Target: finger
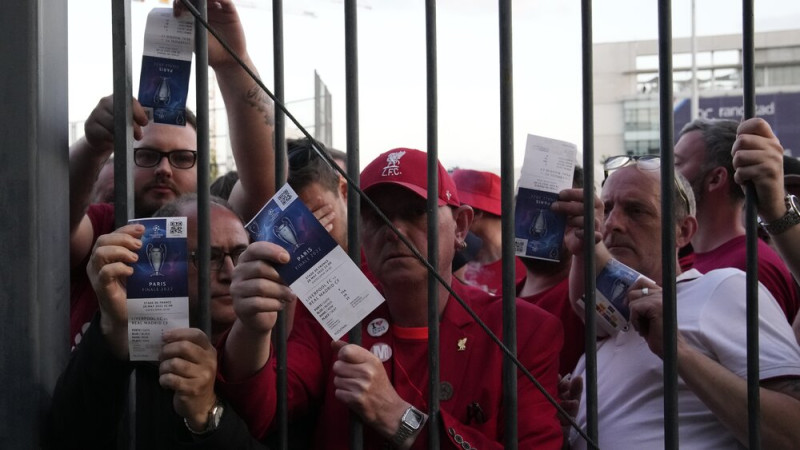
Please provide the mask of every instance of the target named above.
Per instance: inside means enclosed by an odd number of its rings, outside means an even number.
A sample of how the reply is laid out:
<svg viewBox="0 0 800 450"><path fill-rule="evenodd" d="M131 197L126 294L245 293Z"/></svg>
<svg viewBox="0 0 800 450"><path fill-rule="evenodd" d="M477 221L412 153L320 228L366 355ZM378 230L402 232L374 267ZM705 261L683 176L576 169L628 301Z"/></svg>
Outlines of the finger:
<svg viewBox="0 0 800 450"><path fill-rule="evenodd" d="M172 390L176 392L176 393L187 394L189 389L187 388L189 384L189 380L185 379L185 378L170 372L164 373L159 373L159 383L162 388Z"/></svg>
<svg viewBox="0 0 800 450"><path fill-rule="evenodd" d="M106 265L91 264L87 266L87 270L91 278L92 272L91 274L92 269L97 275L96 276L97 281L103 286L115 283L132 275L134 271L133 267L124 262L114 262L116 263L104 264Z"/></svg>
<svg viewBox="0 0 800 450"><path fill-rule="evenodd" d="M274 299L286 303L295 301L296 296L290 288L278 280L268 278L259 273L254 276L244 276L234 270L234 275L230 289L230 293L234 300L240 300L253 297L257 298Z"/></svg>
<svg viewBox="0 0 800 450"><path fill-rule="evenodd" d="M342 340L331 341L331 347L334 353L338 355L340 351L344 346L348 345L348 342L346 342Z"/></svg>
<svg viewBox="0 0 800 450"><path fill-rule="evenodd" d="M333 373L337 376L345 379L366 380L374 379L377 374L373 366L366 362L358 363L354 363L340 359L340 360L335 361L332 367Z"/></svg>
<svg viewBox="0 0 800 450"><path fill-rule="evenodd" d="M369 357L373 354L358 345L345 343L341 341L336 341L331 344L335 352L338 346L337 356L338 360L352 364L360 364L369 361Z"/></svg>
<svg viewBox="0 0 800 450"><path fill-rule="evenodd" d="M583 379L580 375L571 380L569 388L569 396L574 399L580 397L583 391Z"/></svg>
<svg viewBox="0 0 800 450"><path fill-rule="evenodd" d="M280 300L272 298L254 297L248 297L244 298L237 298L234 302L234 311L237 317L244 318L248 318L255 317L261 314L273 314L278 312L284 310L286 303Z"/></svg>
<svg viewBox="0 0 800 450"><path fill-rule="evenodd" d="M774 135L770 126L766 121L761 118L751 118L740 123L737 129L737 135L746 134L754 134L765 137L772 138Z"/></svg>
<svg viewBox="0 0 800 450"><path fill-rule="evenodd" d="M166 330L162 336L162 340L165 348L169 343L185 342L194 346L203 351L211 351L213 348L207 335L202 330L195 328L175 328L177 329Z"/></svg>
<svg viewBox="0 0 800 450"><path fill-rule="evenodd" d="M174 0L173 3L173 16L175 17L179 17L186 11L186 7L184 5L181 0Z"/></svg>
<svg viewBox="0 0 800 450"><path fill-rule="evenodd" d="M251 243L246 250L239 256L239 265L245 262L261 260L262 261L283 264L288 263L290 259L288 252L284 248L277 244L263 241L259 241Z"/></svg>
<svg viewBox="0 0 800 450"><path fill-rule="evenodd" d="M144 234L145 228L142 224L128 224L110 233L99 236L94 247L99 247L109 245L115 245L122 246L126 248L137 249L141 247L141 236Z"/></svg>
<svg viewBox="0 0 800 450"><path fill-rule="evenodd" d="M98 271L106 267L118 264L128 267L132 270L134 269L128 264L132 264L138 261L139 257L137 253L120 246L103 246L97 248L92 254L89 265Z"/></svg>
<svg viewBox="0 0 800 450"><path fill-rule="evenodd" d="M570 189L565 189L559 192L558 197L558 201L569 202L583 202L583 188L568 188Z"/></svg>

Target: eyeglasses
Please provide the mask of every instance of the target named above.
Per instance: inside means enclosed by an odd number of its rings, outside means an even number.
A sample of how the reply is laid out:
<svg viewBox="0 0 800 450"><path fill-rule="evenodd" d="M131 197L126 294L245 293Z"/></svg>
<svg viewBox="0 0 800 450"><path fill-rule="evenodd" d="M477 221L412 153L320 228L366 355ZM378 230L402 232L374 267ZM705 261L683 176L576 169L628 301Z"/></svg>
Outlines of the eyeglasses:
<svg viewBox="0 0 800 450"><path fill-rule="evenodd" d="M635 164L645 170L654 170L660 168L660 155L619 155L610 157L603 163L604 175L604 182L608 177L610 171Z"/></svg>
<svg viewBox="0 0 800 450"><path fill-rule="evenodd" d="M655 170L660 168L661 160L659 155L620 155L607 158L603 164L604 176L603 185L611 171L634 164L644 170ZM681 182L675 177L675 184L677 192L686 208L686 210L690 215L694 215L693 209L689 201L688 196Z"/></svg>
<svg viewBox="0 0 800 450"><path fill-rule="evenodd" d="M225 262L225 258L229 256L234 266L237 266L239 258L246 248L236 248L229 252L225 252L221 249L212 247L210 254L210 271L220 271L223 269ZM192 251L190 254L193 265L197 268L199 268L198 261L198 255L197 251Z"/></svg>
<svg viewBox="0 0 800 450"><path fill-rule="evenodd" d="M136 148L134 151L134 162L138 167L149 168L159 165L162 159L166 157L172 167L179 169L187 169L191 168L195 165L197 157L197 152L192 150L174 150L170 152L165 152L149 148Z"/></svg>

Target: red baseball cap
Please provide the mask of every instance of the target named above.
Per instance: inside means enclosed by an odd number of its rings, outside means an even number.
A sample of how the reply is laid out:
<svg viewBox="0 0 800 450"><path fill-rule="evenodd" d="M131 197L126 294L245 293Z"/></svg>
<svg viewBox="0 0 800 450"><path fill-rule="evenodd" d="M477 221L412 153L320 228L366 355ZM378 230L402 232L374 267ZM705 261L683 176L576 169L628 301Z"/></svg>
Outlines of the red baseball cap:
<svg viewBox="0 0 800 450"><path fill-rule="evenodd" d="M427 154L419 150L404 148L397 148L383 153L374 160L361 172L360 185L365 192L375 186L382 184L395 184L405 187L423 198L427 199ZM449 205L457 207L461 205L455 183L441 164L437 162L439 183L438 190L438 206Z"/></svg>
<svg viewBox="0 0 800 450"><path fill-rule="evenodd" d="M501 178L494 173L467 169L457 169L452 173L452 177L457 187L460 199L466 204L476 209L482 210L498 216L502 215L501 206Z"/></svg>

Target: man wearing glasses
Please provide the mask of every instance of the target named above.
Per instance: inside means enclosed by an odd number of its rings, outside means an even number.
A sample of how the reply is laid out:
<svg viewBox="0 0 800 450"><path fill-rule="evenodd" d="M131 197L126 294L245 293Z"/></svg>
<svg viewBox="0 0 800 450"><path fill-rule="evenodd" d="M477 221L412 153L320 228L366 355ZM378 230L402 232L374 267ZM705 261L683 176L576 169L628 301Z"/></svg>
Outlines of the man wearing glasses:
<svg viewBox="0 0 800 450"><path fill-rule="evenodd" d="M114 210L111 204L89 205L93 184L101 167L113 150L113 99L110 95L100 101L85 123L85 137L76 142L70 150L70 256L71 264L70 329L72 345L77 345L85 328L97 309L97 301L85 273L86 264L97 237L114 230ZM215 72L227 111L233 154L240 173L240 182L234 189L229 200L234 210L244 218L251 218L274 193L273 108L267 97L221 46L214 36L209 35L208 62ZM134 146L133 185L136 217L148 217L165 204L183 194L195 192L197 187L196 148L196 132L193 116L187 114L187 125L183 127L149 123L141 104L132 100ZM247 53L242 26L232 0L216 0L208 13L208 21L250 67L254 67ZM178 1L175 5L176 14L187 13Z"/></svg>
<svg viewBox="0 0 800 450"><path fill-rule="evenodd" d="M250 434L245 424L214 392L217 358L213 344L235 320L230 291L233 269L250 241L241 220L222 199L212 197L210 208L210 276L212 337L195 328L172 329L165 333L158 364L129 362L126 281L133 270L128 264L132 263L141 244L143 225L130 224L99 237L89 260L87 271L99 301L100 314L95 317L58 381L49 418L50 438L59 449L116 448L117 435L125 410L131 372L135 369L136 385L136 448L152 450L182 448L235 449L263 448ZM197 284L197 199L195 193L181 197L156 211L155 217L187 216L187 244L192 259L188 267L188 295L191 327L198 325Z"/></svg>
<svg viewBox="0 0 800 450"><path fill-rule="evenodd" d="M661 287L666 283L676 283L677 317L678 422L681 448L737 448L748 443L746 374L747 370L745 274L738 269L724 268L703 274L693 269L684 273L676 263L677 280L663 279L661 241L661 192L660 162L657 158L637 159L627 157L606 165L608 176L599 199L595 200L596 234L594 238L597 274L614 258L647 278L637 282L627 295L631 326L629 330L621 330L597 343L597 410L600 448L619 449L664 448L663 325ZM800 376L800 349L778 305L764 286L759 286L758 309L762 443L764 448L794 448L800 438L796 424L800 421L800 398L797 387ZM582 189L563 190L553 209L567 215L568 225L565 242L574 256L570 281L570 297L574 304L583 296L583 222L584 207ZM675 251L690 241L697 229L693 196L687 181L676 172L674 194ZM571 438L572 448L586 448L587 444L573 431ZM585 396L576 418L579 425L586 425ZM583 374L585 365L580 361L574 375Z"/></svg>

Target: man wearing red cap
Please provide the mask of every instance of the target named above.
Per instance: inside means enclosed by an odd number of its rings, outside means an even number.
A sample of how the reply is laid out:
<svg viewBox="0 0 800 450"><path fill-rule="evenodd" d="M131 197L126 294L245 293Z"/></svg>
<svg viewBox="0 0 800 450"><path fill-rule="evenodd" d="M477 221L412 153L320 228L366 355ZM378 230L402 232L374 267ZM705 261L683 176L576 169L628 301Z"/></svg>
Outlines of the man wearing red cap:
<svg viewBox="0 0 800 450"><path fill-rule="evenodd" d="M483 243L474 260L469 262L460 270L456 274L461 280L468 284L479 287L491 294L499 296L502 292L502 263L501 256L502 252L501 193L501 178L494 173L465 169L458 169L453 172L452 177L457 187L460 200L465 204L471 206L474 211L474 218L469 230L482 239ZM516 258L516 272L515 283L518 288L525 282L526 270L520 259Z"/></svg>
<svg viewBox="0 0 800 450"><path fill-rule="evenodd" d="M445 288L439 290L438 310L440 319L440 429L431 429L427 423L428 397L428 322L427 269L365 203L361 209L363 249L386 301L362 322L362 346L333 341L313 319L297 316L287 349L289 417L314 409L320 414L312 439L314 448L348 448L347 423L352 412L364 421L364 448L384 448L388 443L397 448L427 448L427 432L440 433L441 448L504 448L503 431L501 364L503 355ZM275 359L271 358L270 337L277 311L297 298L280 280L272 265L287 262L290 256L280 247L266 242L255 242L241 256L231 286L238 318L221 350L219 389L243 416L256 437L264 435L274 423L276 406ZM427 155L415 149L394 149L379 156L361 173L361 186L391 222L423 255L427 254ZM466 235L473 215L470 206L461 206L454 182L439 163L438 214L439 250L438 272L496 334L502 331L502 304L484 292L452 280L451 259ZM556 392L558 356L564 335L559 320L536 307L521 301L517 303L517 318L527 326L518 328L519 359L551 394ZM518 445L522 448L560 448L562 437L554 408L526 377L518 379Z"/></svg>

